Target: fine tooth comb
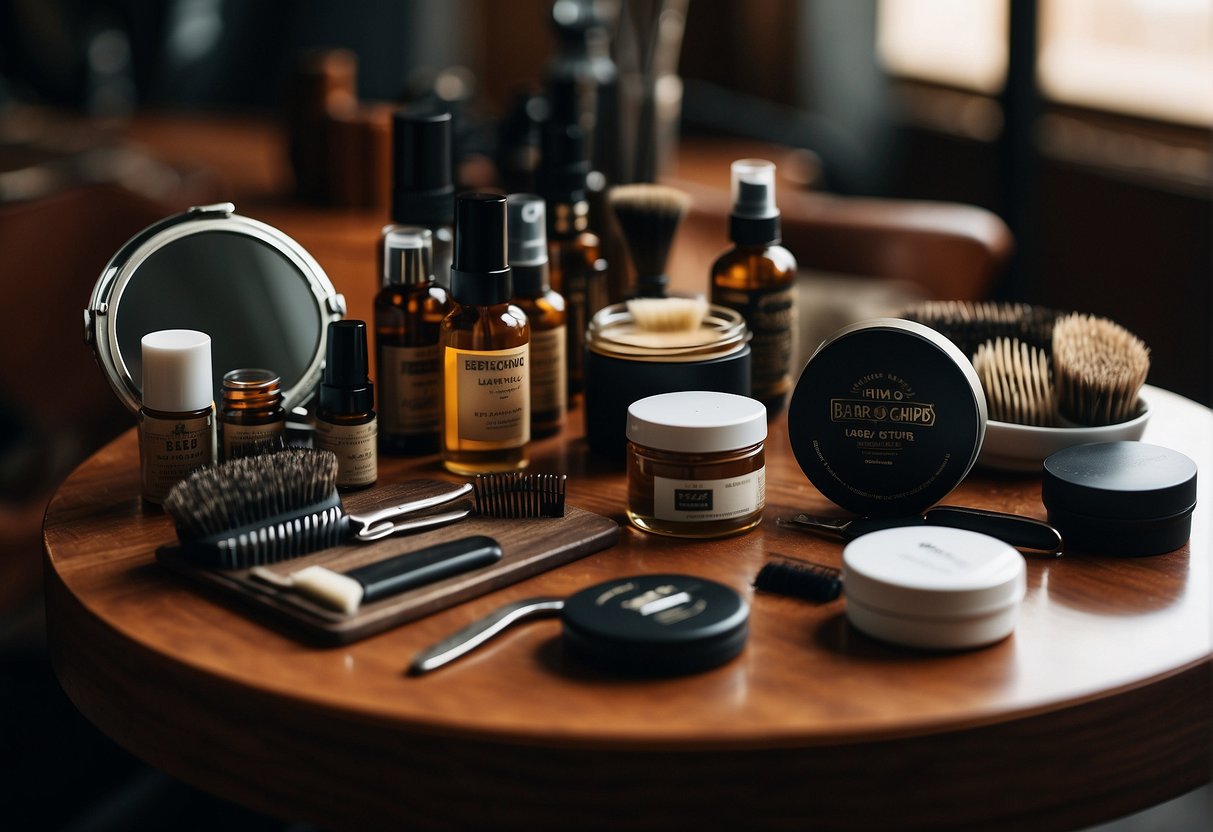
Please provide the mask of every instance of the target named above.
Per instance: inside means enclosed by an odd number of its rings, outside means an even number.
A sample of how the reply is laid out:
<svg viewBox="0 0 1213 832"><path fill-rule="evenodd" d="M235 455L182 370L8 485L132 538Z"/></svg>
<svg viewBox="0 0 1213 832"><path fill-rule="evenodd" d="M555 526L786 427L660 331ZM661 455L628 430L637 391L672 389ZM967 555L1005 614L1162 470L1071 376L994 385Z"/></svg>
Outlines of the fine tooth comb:
<svg viewBox="0 0 1213 832"><path fill-rule="evenodd" d="M526 474L512 472L478 475L473 484L477 511L483 515L499 518L550 518L563 517L565 513L565 499L567 476L563 474Z"/></svg>
<svg viewBox="0 0 1213 832"><path fill-rule="evenodd" d="M235 569L276 562L349 541L374 541L389 535L435 527L460 520L471 513L469 506L431 515L421 513L470 495L473 489L466 483L435 496L411 501L367 513L351 514L343 508L336 488L337 460L332 452L306 449L292 449L269 455L236 459L198 470L172 488L163 505L176 524L184 556L196 566Z"/></svg>

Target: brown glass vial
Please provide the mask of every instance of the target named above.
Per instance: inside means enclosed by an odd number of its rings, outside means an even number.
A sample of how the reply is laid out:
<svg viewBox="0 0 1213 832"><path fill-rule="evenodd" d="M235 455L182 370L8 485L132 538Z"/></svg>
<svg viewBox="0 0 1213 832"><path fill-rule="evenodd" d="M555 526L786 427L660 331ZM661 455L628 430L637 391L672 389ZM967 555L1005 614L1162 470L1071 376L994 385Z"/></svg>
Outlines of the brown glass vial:
<svg viewBox="0 0 1213 832"><path fill-rule="evenodd" d="M332 451L338 458L337 486L339 490L354 490L369 487L377 480L377 426L373 386L368 376L366 323L357 319L331 322L327 330L326 362L318 396L313 443L315 448Z"/></svg>
<svg viewBox="0 0 1213 832"><path fill-rule="evenodd" d="M765 160L745 159L732 164L733 211L730 220L730 238L735 245L718 257L711 270L711 302L741 312L752 335L752 395L774 412L784 407L792 385L791 371L796 349L797 312L796 281L797 263L791 252L781 246L780 214L775 205L774 164Z"/></svg>
<svg viewBox="0 0 1213 832"><path fill-rule="evenodd" d="M432 269L432 233L426 228L391 225L384 229L380 251L382 286L374 301L375 340L378 374L378 443L380 453L412 455L438 452L442 417L440 334L441 322L451 308L447 293L434 284Z"/></svg>
<svg viewBox="0 0 1213 832"><path fill-rule="evenodd" d="M590 168L581 127L567 124L551 124L543 132L540 178L542 193L547 202L547 223L551 286L565 298L567 309L567 341L568 387L571 396L584 390L585 335L590 321L598 310L608 305L607 262L602 258L600 238L589 229L590 206L587 198L586 181Z"/></svg>
<svg viewBox="0 0 1213 832"><path fill-rule="evenodd" d="M567 314L565 299L551 288L545 224L545 202L535 194L512 194L507 198L508 220L508 258L513 278L514 302L526 315L530 326L531 438L553 435L563 427L567 411Z"/></svg>
<svg viewBox="0 0 1213 832"><path fill-rule="evenodd" d="M518 470L528 465L527 447L530 437L530 327L525 313L511 302L512 278L506 251L506 198L500 194L474 193L460 196L456 203L455 247L451 278L451 309L441 326L444 407L442 439L443 465L450 471L464 476Z"/></svg>
<svg viewBox="0 0 1213 832"><path fill-rule="evenodd" d="M285 448L285 419L279 375L270 370L249 368L228 371L223 378L221 416L220 420L223 458L227 460L273 452Z"/></svg>

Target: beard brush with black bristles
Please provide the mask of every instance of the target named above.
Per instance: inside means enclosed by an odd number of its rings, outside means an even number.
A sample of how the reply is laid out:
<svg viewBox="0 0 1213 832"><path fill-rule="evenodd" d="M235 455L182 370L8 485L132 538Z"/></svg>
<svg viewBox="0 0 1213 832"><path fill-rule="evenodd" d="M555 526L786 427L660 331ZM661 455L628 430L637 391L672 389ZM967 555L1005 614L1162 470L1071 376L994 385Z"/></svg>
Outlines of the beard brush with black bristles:
<svg viewBox="0 0 1213 832"><path fill-rule="evenodd" d="M1052 332L1054 323L1061 313L1054 309L1022 303L992 301L926 300L913 305L902 311L901 317L923 324L941 333L955 344L967 356L972 358L981 344L997 338L1014 338L1049 355L1052 345Z"/></svg>
<svg viewBox="0 0 1213 832"><path fill-rule="evenodd" d="M668 186L646 183L616 186L608 192L608 202L619 224L636 276L635 297L660 298L666 296L669 282L667 263L677 229L690 203L690 197L682 191Z"/></svg>
<svg viewBox="0 0 1213 832"><path fill-rule="evenodd" d="M240 458L198 470L174 486L162 505L175 522L182 553L191 564L208 568L237 569L277 562L350 541L369 542L397 533L416 531L454 522L471 514L470 506L433 514L422 513L471 494L471 484L456 486L435 496L389 506L374 512L351 514L343 508L337 489L337 459L331 451L293 449L267 455Z"/></svg>

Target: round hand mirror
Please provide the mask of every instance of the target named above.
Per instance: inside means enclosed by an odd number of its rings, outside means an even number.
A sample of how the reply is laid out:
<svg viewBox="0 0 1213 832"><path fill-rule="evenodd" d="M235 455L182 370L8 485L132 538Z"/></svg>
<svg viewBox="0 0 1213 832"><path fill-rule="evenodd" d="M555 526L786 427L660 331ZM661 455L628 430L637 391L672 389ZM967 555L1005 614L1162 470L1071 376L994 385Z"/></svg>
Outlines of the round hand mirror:
<svg viewBox="0 0 1213 832"><path fill-rule="evenodd" d="M286 410L306 402L318 381L323 365L327 324L345 316L345 303L316 261L297 243L274 227L236 214L232 203L196 207L152 225L127 242L104 268L85 312L85 335L117 396L134 412L141 406L141 338L149 332L176 328L198 330L211 335L215 400L219 402L223 373L236 368L267 368L279 374Z"/></svg>

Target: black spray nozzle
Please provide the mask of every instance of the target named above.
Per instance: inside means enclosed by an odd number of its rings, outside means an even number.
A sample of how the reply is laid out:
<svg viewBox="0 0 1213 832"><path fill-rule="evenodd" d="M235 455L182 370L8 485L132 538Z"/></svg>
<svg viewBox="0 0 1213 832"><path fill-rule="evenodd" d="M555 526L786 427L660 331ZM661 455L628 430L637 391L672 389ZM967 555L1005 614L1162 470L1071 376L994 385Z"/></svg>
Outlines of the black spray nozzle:
<svg viewBox="0 0 1213 832"><path fill-rule="evenodd" d="M402 111L393 114L393 173L392 216L397 223L450 224L454 191L452 168L451 133L451 115L447 113L422 113Z"/></svg>
<svg viewBox="0 0 1213 832"><path fill-rule="evenodd" d="M367 345L366 324L360 320L331 321L327 329L326 360L320 392L320 409L343 413L363 413L373 410L373 386L368 376L369 361Z"/></svg>
<svg viewBox="0 0 1213 832"><path fill-rule="evenodd" d="M507 200L504 195L491 193L467 193L457 197L455 211L454 245L450 292L457 302L467 305L491 305L508 301L513 291L507 255Z"/></svg>

